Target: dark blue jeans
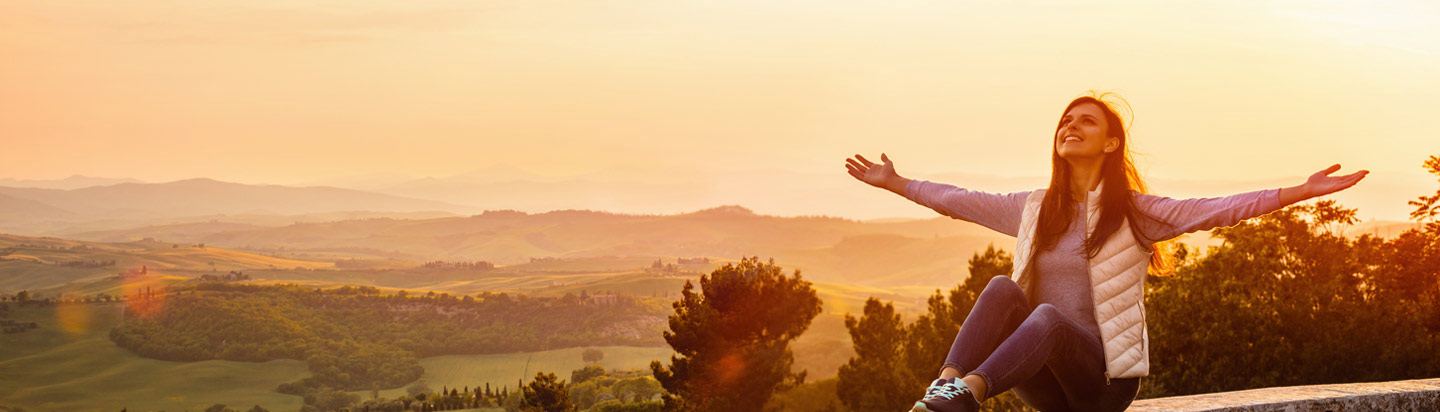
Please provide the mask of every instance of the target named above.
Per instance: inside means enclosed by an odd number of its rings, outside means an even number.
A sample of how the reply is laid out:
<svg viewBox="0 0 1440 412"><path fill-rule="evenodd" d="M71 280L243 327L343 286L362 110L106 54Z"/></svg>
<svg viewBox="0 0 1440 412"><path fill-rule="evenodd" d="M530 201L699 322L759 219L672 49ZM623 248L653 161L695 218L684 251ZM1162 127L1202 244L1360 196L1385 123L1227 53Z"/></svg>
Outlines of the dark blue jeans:
<svg viewBox="0 0 1440 412"><path fill-rule="evenodd" d="M991 279L964 322L946 359L945 366L959 370L962 376L974 374L985 380L987 398L1012 389L1024 403L1041 411L1121 411L1128 407L1138 393L1140 378L1112 379L1106 383L1103 347L1098 337L1090 334L1079 322L1048 303L1043 303L1032 309L1022 289L1006 275Z"/></svg>

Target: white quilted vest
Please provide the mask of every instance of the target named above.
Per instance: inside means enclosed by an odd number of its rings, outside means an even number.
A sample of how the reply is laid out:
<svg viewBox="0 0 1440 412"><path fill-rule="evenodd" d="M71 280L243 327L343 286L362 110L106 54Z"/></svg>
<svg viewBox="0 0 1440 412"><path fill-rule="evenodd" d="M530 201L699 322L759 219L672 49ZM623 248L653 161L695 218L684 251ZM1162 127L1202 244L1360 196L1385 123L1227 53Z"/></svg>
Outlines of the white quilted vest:
<svg viewBox="0 0 1440 412"><path fill-rule="evenodd" d="M1107 384L1110 379L1148 376L1148 335L1146 331L1143 300L1143 286L1152 253L1137 242L1130 230L1128 221L1122 220L1121 226L1104 243L1096 256L1088 261L1095 317L1100 329L1105 356ZM1027 272L1034 254L1034 236L1038 228L1039 214L1046 189L1039 189L1028 196L1019 227L1012 277L1029 296L1033 296L1031 278ZM1099 219L1100 189L1103 185L1103 180L1096 190L1088 192L1086 204L1087 236L1094 231Z"/></svg>

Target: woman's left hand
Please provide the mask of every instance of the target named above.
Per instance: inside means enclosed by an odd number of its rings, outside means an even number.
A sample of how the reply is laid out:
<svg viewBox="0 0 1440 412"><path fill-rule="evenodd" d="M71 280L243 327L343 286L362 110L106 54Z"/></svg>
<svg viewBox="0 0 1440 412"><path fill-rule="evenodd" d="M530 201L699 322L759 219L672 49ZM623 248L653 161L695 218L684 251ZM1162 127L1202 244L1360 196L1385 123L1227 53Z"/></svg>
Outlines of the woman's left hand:
<svg viewBox="0 0 1440 412"><path fill-rule="evenodd" d="M1362 170L1348 175L1340 176L1329 176L1329 174L1339 170L1342 165L1336 164L1310 176L1305 185L1310 197L1317 197L1340 191L1350 187L1354 185L1368 174L1368 170Z"/></svg>

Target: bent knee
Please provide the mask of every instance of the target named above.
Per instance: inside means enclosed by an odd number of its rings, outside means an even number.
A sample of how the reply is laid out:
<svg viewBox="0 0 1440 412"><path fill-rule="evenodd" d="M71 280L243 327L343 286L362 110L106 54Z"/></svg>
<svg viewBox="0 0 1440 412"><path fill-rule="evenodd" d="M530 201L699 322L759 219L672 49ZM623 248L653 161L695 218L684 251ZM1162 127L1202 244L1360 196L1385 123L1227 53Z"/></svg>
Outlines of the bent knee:
<svg viewBox="0 0 1440 412"><path fill-rule="evenodd" d="M985 289L981 292L981 296L1000 294L1012 297L1018 296L1024 298L1024 293L1018 284L1006 276L1001 275L991 278Z"/></svg>
<svg viewBox="0 0 1440 412"><path fill-rule="evenodd" d="M1041 303L1035 307L1030 316L1031 318L1035 318L1039 321L1044 322L1060 322L1065 319L1067 319L1067 315L1062 312L1059 307L1049 303Z"/></svg>
<svg viewBox="0 0 1440 412"><path fill-rule="evenodd" d="M987 284L986 289L987 290L994 288L1012 288L1015 290L1020 290L1020 286L1008 276L1000 275L991 278Z"/></svg>
<svg viewBox="0 0 1440 412"><path fill-rule="evenodd" d="M1041 303L1034 308L1034 313L1039 315L1050 316L1061 313L1058 307L1050 303Z"/></svg>
<svg viewBox="0 0 1440 412"><path fill-rule="evenodd" d="M1019 286L1008 276L1002 275L998 275L991 278L987 284L987 288L991 287L995 287L997 283L1006 283L1012 285Z"/></svg>
<svg viewBox="0 0 1440 412"><path fill-rule="evenodd" d="M976 301L986 300L999 301L1025 301L1028 305L1028 301L1025 297L1025 291L1021 290L1020 286L1010 279L1003 276L991 278L990 284L985 284L985 289L976 299Z"/></svg>

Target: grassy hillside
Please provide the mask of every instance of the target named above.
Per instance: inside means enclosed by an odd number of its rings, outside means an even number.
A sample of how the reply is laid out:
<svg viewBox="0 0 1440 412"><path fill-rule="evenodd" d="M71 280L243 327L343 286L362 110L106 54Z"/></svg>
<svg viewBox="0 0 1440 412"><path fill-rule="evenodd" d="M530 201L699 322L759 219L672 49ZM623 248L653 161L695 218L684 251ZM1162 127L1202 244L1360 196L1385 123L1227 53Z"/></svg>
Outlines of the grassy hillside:
<svg viewBox="0 0 1440 412"><path fill-rule="evenodd" d="M273 411L292 411L300 409L300 397L276 393L272 390L281 383L299 379L308 375L304 363L297 361L275 361L260 363L213 361L182 363L141 358L115 346L107 337L109 330L120 321L119 307L115 305L84 304L56 307L29 306L17 308L12 304L11 319L37 322L41 327L24 333L0 335L0 405L22 407L33 410L110 411L126 408L133 410L201 410L215 403L248 407L259 404Z"/></svg>
<svg viewBox="0 0 1440 412"><path fill-rule="evenodd" d="M21 290L34 290L54 287L74 282L87 281L92 281L114 276L116 272L108 268L92 268L62 267L51 265L41 264L26 260L2 260L0 264L0 294L11 295Z"/></svg>
<svg viewBox="0 0 1440 412"><path fill-rule="evenodd" d="M232 270L245 271L259 269L286 268L319 269L333 267L333 263L280 258L212 247L203 247L151 241L141 241L113 243L80 241L52 238L39 238L0 234L0 294L13 294L21 290L40 293L44 296L56 296L64 294L91 295L102 293L117 295L128 292L126 288L153 287L171 284L206 273L225 273ZM114 278L118 273L144 267L150 276L122 280ZM68 262L92 262L114 261L114 265L98 267L64 266Z"/></svg>
<svg viewBox="0 0 1440 412"><path fill-rule="evenodd" d="M120 321L118 305L80 304L62 307L12 306L10 320L39 322L40 328L23 333L0 335L0 406L21 407L32 410L113 411L123 407L132 410L200 410L219 402L244 410L257 403L275 412L299 410L302 398L273 392L277 385L310 376L302 362L286 360L257 363L224 361L170 362L141 358L117 347L107 337L108 331ZM496 389L507 384L513 390L517 379L533 377L536 371L554 372L568 379L569 372L584 365L580 355L584 347L540 352L487 355L440 356L420 359L428 384L437 390L442 386L466 386L490 382ZM667 360L672 353L668 348L606 346L597 348L606 354L600 365L610 369L646 369L651 359ZM381 391L382 396L391 397L404 393L403 388ZM369 392L354 392L368 399Z"/></svg>
<svg viewBox="0 0 1440 412"><path fill-rule="evenodd" d="M0 235L0 250L5 252L0 258L29 261L46 264L52 264L75 261L98 261L115 260L115 272L144 265L158 270L170 269L198 271L259 269L264 268L297 268L316 269L334 266L333 262L318 262L261 255L220 248L152 241L139 241L115 243L89 242L51 238L38 238L9 235Z"/></svg>
<svg viewBox="0 0 1440 412"><path fill-rule="evenodd" d="M191 280L187 277L168 275L155 275L132 278L119 279L110 274L99 278L67 283L61 285L29 289L34 296L51 297L84 297L102 294L116 297L130 295L146 290L159 290Z"/></svg>

